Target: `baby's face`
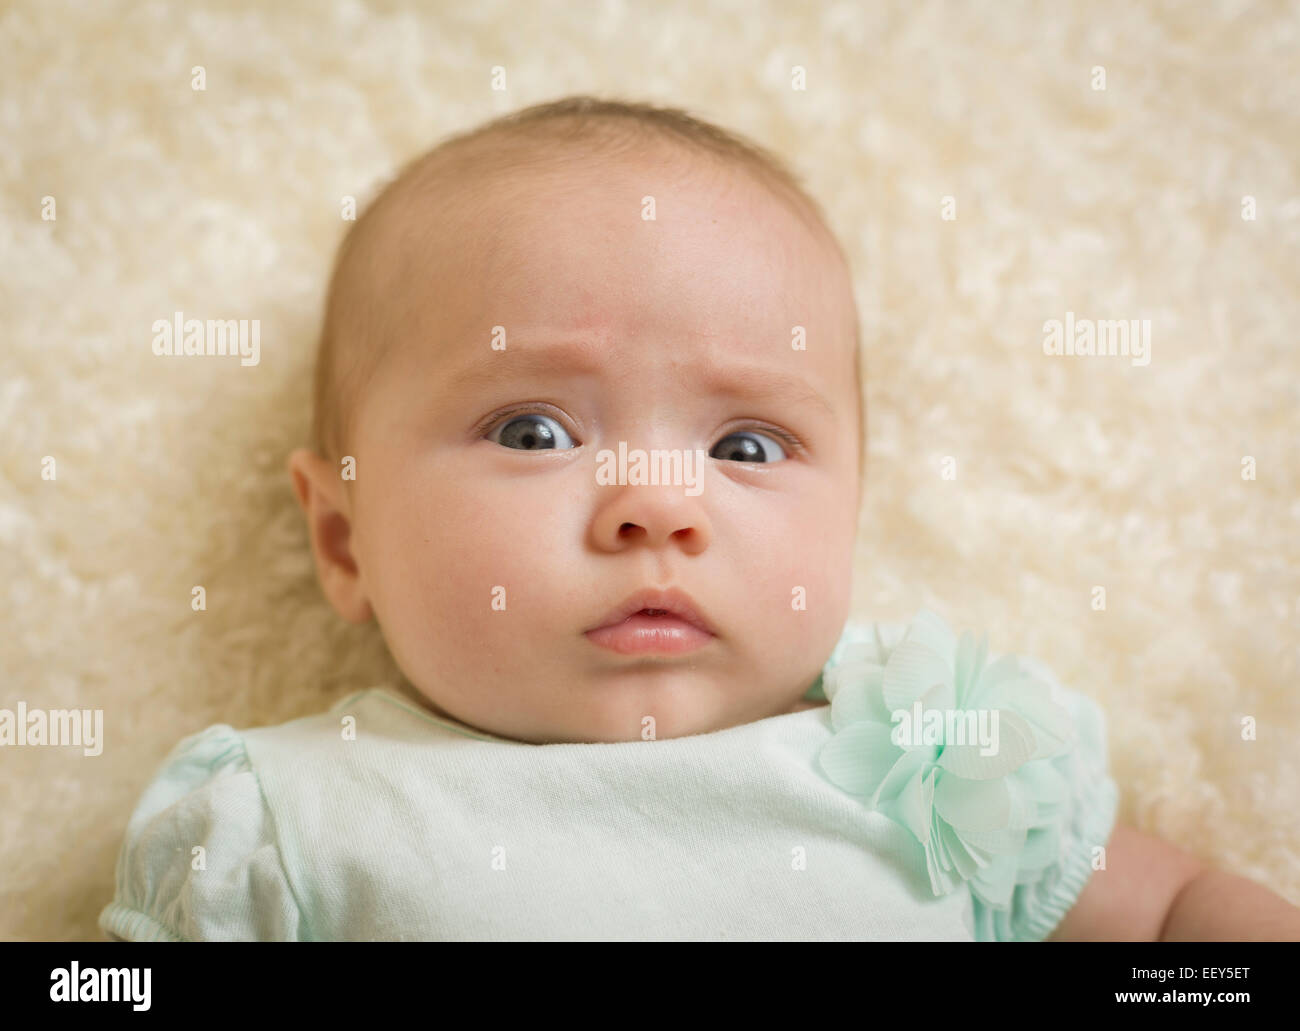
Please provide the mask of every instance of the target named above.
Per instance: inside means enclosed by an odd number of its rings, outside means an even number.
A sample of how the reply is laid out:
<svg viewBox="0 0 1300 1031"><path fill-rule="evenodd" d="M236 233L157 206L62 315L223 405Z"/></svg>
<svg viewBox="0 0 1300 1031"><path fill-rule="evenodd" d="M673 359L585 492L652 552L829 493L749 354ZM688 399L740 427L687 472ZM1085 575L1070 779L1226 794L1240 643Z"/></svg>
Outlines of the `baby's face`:
<svg viewBox="0 0 1300 1031"><path fill-rule="evenodd" d="M349 451L357 462L348 504L358 585L400 667L434 711L498 736L533 742L608 742L709 732L787 712L815 680L847 619L859 485L858 401L853 358L854 319L846 270L793 211L743 174L666 152L653 158L644 152L557 171L536 171L490 191L491 213L434 224L414 210L392 247L394 311L402 330L358 399ZM623 603L645 588L684 593L707 629L647 612L610 631ZM676 483L634 483L637 452L678 452Z"/></svg>

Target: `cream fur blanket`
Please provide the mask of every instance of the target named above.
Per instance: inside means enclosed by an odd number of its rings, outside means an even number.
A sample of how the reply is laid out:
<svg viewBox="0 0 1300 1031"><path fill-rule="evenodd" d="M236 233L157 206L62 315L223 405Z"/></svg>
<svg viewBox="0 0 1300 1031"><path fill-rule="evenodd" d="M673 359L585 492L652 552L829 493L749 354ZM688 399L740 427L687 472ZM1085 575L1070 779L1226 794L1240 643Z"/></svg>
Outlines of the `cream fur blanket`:
<svg viewBox="0 0 1300 1031"><path fill-rule="evenodd" d="M181 737L217 721L245 727L302 716L393 672L375 628L351 631L324 604L283 463L307 432L311 351L345 195L364 203L401 163L446 134L511 109L578 91L682 105L783 152L823 201L855 264L867 358L870 452L854 604L859 617L902 619L929 604L958 628L987 628L994 650L1033 654L1105 706L1123 818L1300 902L1298 623L1300 619L1300 290L1300 10L1280 4L625 3L539 4L67 3L27 1L0 13L0 426L1 708L102 708L105 749L16 747L0 749L0 938L96 938L126 820L152 770ZM260 319L260 364L154 356L151 325L180 311L197 319ZM1045 321L1150 320L1150 359L1045 355ZM206 589L206 611L191 609L193 587ZM1257 740L1242 741L1243 717L1254 717ZM505 68L505 91L491 89L493 66Z"/></svg>

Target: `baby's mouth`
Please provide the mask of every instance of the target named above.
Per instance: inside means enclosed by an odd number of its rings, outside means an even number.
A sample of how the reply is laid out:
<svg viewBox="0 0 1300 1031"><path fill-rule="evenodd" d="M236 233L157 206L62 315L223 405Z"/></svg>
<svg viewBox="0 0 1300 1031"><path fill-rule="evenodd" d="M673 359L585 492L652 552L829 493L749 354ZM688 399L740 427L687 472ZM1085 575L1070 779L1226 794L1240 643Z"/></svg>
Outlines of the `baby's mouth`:
<svg viewBox="0 0 1300 1031"><path fill-rule="evenodd" d="M714 639L714 635L672 613L655 609L643 609L626 617L620 622L588 631L586 635L593 643L621 654L639 654L650 653L677 654L696 650Z"/></svg>
<svg viewBox="0 0 1300 1031"><path fill-rule="evenodd" d="M596 626L587 630L584 635L594 643L621 654L640 654L649 653L678 654L696 650L716 638L715 632L688 595L676 589L666 590L649 589L635 594L613 610Z"/></svg>

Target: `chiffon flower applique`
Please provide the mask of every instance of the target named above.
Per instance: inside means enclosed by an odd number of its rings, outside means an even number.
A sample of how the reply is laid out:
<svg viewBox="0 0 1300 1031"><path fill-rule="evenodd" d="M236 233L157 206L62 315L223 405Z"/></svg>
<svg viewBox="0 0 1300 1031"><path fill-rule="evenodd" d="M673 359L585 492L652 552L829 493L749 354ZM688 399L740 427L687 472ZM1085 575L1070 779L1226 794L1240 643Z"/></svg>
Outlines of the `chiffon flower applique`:
<svg viewBox="0 0 1300 1031"><path fill-rule="evenodd" d="M986 665L988 642L964 633L959 642L942 618L922 610L894 649L851 643L823 681L835 733L817 755L826 778L907 829L923 847L933 894L946 895L967 881L976 898L998 909L1008 908L1017 883L1031 882L1060 857L1059 825L1069 806L1069 781L1051 759L1069 752L1075 734L1070 713L1052 700L1049 685L1010 654Z"/></svg>

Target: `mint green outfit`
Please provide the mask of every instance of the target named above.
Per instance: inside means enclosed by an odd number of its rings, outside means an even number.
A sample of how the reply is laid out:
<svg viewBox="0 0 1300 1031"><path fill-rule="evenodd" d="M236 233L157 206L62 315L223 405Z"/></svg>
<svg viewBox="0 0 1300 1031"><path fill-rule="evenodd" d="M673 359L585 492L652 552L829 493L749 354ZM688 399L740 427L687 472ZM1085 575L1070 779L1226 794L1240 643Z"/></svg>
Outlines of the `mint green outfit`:
<svg viewBox="0 0 1300 1031"><path fill-rule="evenodd" d="M911 626L850 623L809 696L832 704L705 734L654 741L533 745L506 740L436 717L392 691L377 687L342 699L325 713L243 732L221 723L181 740L149 783L128 823L116 870L116 896L99 917L104 932L129 940L721 940L1039 940L1049 935L1080 894L1115 821L1118 792L1107 773L1104 725L1097 705L1031 664L992 663L984 677L923 612ZM880 737L878 693L897 703L916 687L938 699L945 675L984 691L1000 690L1005 744L992 759L955 746L900 746Z"/></svg>

